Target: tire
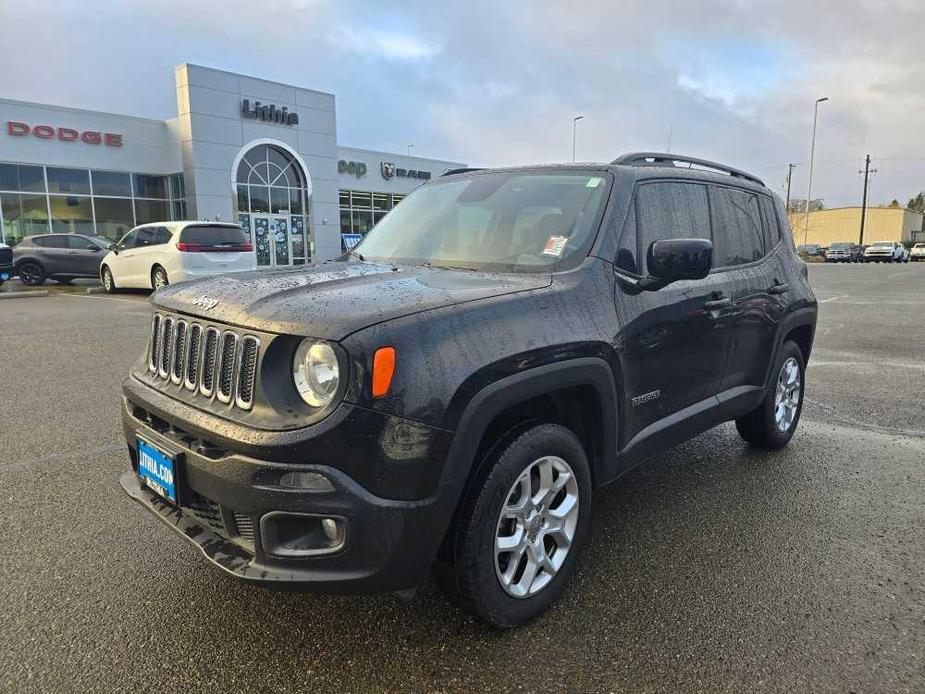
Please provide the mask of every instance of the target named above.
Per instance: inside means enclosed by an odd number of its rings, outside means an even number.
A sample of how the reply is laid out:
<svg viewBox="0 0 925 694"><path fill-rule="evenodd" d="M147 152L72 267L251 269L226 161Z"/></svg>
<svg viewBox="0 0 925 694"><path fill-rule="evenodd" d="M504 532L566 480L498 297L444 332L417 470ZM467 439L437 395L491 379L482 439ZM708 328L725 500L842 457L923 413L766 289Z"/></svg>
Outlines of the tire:
<svg viewBox="0 0 925 694"><path fill-rule="evenodd" d="M774 366L772 384L763 402L752 411L736 420L736 427L742 438L754 447L775 450L786 446L792 437L798 425L801 414L805 391L805 365L802 353L798 346L792 341L786 341L781 348ZM781 389L782 379L784 388L781 394L783 408L779 408L777 402L778 393ZM793 371L795 366L798 379L794 390ZM794 391L797 397L794 402ZM790 408L785 404L791 403Z"/></svg>
<svg viewBox="0 0 925 694"><path fill-rule="evenodd" d="M152 290L156 290L170 285L167 274L163 267L156 265L152 267L151 276L151 282Z"/></svg>
<svg viewBox="0 0 925 694"><path fill-rule="evenodd" d="M114 294L118 292L113 276L109 267L104 264L101 269L101 282L104 289L107 294Z"/></svg>
<svg viewBox="0 0 925 694"><path fill-rule="evenodd" d="M574 569L591 517L591 478L588 460L580 441L568 428L555 424L541 424L513 432L501 440L483 461L473 483L464 496L445 541L443 557L434 570L435 579L447 595L465 610L493 627L502 629L520 626L542 614L563 592ZM500 539L515 542L511 550L495 553L496 542ZM544 478L551 486L547 495L537 502ZM553 523L562 524L562 532L546 530Z"/></svg>
<svg viewBox="0 0 925 694"><path fill-rule="evenodd" d="M46 275L43 267L35 262L28 261L21 264L17 269L17 273L22 283L28 286L41 286L45 281Z"/></svg>

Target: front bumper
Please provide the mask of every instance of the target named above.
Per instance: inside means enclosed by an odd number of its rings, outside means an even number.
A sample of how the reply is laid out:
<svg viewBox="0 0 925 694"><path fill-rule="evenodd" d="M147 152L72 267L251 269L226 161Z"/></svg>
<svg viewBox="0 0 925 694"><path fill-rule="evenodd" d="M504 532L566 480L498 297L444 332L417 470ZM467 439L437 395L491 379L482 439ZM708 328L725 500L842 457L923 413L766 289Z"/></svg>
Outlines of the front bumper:
<svg viewBox="0 0 925 694"><path fill-rule="evenodd" d="M216 451L204 446L189 422L179 418L175 426L152 414L127 399L123 401L123 425L133 467L120 476L120 485L128 495L193 544L213 564L239 579L282 588L318 592L383 592L411 588L424 580L437 552L452 513L452 501L441 493L419 500L401 500L379 497L339 468L313 463L312 447L301 445L303 463L273 461L273 448L267 448L265 458L228 450ZM333 553L299 557L278 556L266 549L261 530L261 519L273 512L342 519L345 523L344 544ZM137 473L137 440L139 436L157 447L177 455L178 506L168 502L140 483ZM314 472L325 476L334 488L330 492L287 489L278 484L281 474L291 471ZM380 459L382 469L389 463Z"/></svg>

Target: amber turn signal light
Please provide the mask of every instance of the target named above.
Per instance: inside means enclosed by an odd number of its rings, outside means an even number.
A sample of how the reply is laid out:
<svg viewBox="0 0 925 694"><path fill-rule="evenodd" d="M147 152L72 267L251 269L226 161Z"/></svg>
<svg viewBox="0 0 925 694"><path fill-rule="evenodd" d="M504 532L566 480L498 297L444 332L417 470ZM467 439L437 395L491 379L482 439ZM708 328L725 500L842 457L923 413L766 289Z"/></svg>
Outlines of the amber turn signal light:
<svg viewBox="0 0 925 694"><path fill-rule="evenodd" d="M395 367L395 349L392 347L383 347L378 349L375 353L373 361L372 386L372 397L377 398L385 396L389 391Z"/></svg>

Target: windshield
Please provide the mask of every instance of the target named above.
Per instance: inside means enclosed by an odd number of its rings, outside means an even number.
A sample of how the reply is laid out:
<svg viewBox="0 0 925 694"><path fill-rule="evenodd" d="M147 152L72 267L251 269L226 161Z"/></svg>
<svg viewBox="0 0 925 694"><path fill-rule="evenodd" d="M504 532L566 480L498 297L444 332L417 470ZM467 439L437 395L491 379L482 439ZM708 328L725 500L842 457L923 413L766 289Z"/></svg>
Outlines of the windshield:
<svg viewBox="0 0 925 694"><path fill-rule="evenodd" d="M894 242L877 242L872 245L875 247L892 247L893 243Z"/></svg>
<svg viewBox="0 0 925 694"><path fill-rule="evenodd" d="M830 246L830 249L835 250L843 250L851 248L851 244L842 242L834 243Z"/></svg>
<svg viewBox="0 0 925 694"><path fill-rule="evenodd" d="M918 243L914 245L914 248L919 249L925 249L925 243Z"/></svg>
<svg viewBox="0 0 925 694"><path fill-rule="evenodd" d="M386 216L354 250L364 258L421 263L448 267L521 272L545 272L576 264L585 256L593 240L610 184L610 175L600 172L561 172L500 172L478 173L431 183L419 188Z"/></svg>

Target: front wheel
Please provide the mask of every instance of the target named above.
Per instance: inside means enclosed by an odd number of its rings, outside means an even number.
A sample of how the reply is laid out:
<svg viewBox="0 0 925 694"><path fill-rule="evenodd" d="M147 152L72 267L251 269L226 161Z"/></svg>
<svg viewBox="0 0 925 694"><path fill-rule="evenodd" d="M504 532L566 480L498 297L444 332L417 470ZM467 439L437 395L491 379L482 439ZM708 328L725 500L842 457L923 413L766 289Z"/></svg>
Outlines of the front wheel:
<svg viewBox="0 0 925 694"><path fill-rule="evenodd" d="M111 270L108 266L103 266L101 273L101 282L106 293L113 294L117 292L117 290Z"/></svg>
<svg viewBox="0 0 925 694"><path fill-rule="evenodd" d="M169 283L166 271L160 266L155 266L152 270L152 289L156 290L169 285Z"/></svg>
<svg viewBox="0 0 925 694"><path fill-rule="evenodd" d="M798 346L792 341L787 341L781 347L774 369L775 378L765 398L760 405L752 411L736 420L736 427L742 438L755 447L775 450L784 447L792 437L798 424L802 409L804 391L805 365L802 353Z"/></svg>
<svg viewBox="0 0 925 694"><path fill-rule="evenodd" d="M436 567L435 575L441 587L468 611L496 628L511 628L525 624L545 611L563 592L574 569L578 553L590 522L591 508L591 477L587 457L580 441L568 428L555 424L542 424L509 435L496 446L480 468L479 475L462 502L446 542L449 563Z"/></svg>
<svg viewBox="0 0 925 694"><path fill-rule="evenodd" d="M43 268L39 264L32 262L26 262L19 266L17 273L22 283L28 286L39 286L44 283L46 276Z"/></svg>

